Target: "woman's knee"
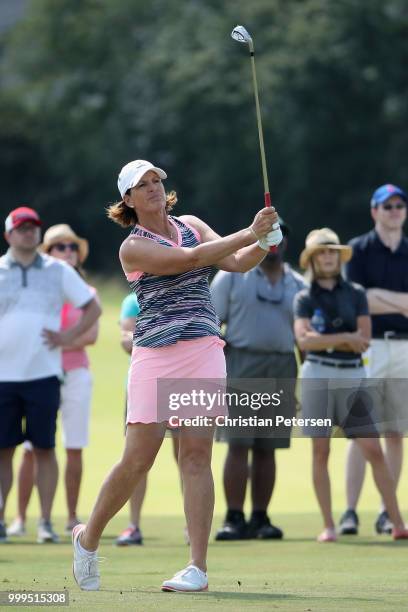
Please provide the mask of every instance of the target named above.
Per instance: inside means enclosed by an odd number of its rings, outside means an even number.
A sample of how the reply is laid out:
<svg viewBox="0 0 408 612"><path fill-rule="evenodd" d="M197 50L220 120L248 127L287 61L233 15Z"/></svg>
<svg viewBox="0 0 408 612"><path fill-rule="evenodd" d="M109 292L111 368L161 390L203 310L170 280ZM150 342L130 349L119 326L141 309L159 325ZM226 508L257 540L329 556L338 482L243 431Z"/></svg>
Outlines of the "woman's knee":
<svg viewBox="0 0 408 612"><path fill-rule="evenodd" d="M153 423L147 424L137 423L135 424L128 424L126 435L126 443L122 459L120 463L134 475L147 474L154 463L157 454L161 446L165 430L165 423Z"/></svg>
<svg viewBox="0 0 408 612"><path fill-rule="evenodd" d="M182 473L194 475L199 474L208 469L211 464L211 451L206 448L194 448L184 449L181 449L179 456L179 466Z"/></svg>
<svg viewBox="0 0 408 612"><path fill-rule="evenodd" d="M321 442L320 440L313 440L313 458L314 462L321 464L327 464L329 457L330 452L330 448L326 441Z"/></svg>
<svg viewBox="0 0 408 612"><path fill-rule="evenodd" d="M382 451L381 446L378 440L374 440L366 439L360 443L363 454L366 460L373 464L378 464L384 462L384 456Z"/></svg>
<svg viewBox="0 0 408 612"><path fill-rule="evenodd" d="M120 463L123 468L129 472L132 476L145 475L148 473L154 463L155 457L149 456L133 456L129 453L125 453Z"/></svg>

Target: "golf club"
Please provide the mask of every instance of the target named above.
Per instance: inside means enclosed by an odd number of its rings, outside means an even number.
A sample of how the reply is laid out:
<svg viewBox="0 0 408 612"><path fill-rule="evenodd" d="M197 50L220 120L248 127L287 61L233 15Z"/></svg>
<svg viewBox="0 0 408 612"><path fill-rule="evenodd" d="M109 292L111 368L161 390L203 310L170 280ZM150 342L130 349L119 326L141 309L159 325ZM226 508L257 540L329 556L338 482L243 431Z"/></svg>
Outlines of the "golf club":
<svg viewBox="0 0 408 612"><path fill-rule="evenodd" d="M231 33L231 37L235 40L241 43L247 44L249 48L251 62L256 111L256 112L261 157L262 170L264 187L264 202L266 207L271 207L271 200L267 170L262 124L259 100L258 88L255 63L253 39L245 28L238 24ZM275 223L273 227L275 229L279 228L279 224ZM277 247L271 247L269 251L275 251Z"/></svg>

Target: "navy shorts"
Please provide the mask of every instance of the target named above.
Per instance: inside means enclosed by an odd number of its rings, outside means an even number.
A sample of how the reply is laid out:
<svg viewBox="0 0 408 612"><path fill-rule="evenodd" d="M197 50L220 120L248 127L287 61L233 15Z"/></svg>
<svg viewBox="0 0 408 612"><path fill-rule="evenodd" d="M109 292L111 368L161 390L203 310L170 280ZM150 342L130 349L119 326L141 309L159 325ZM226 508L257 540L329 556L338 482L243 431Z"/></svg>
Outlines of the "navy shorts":
<svg viewBox="0 0 408 612"><path fill-rule="evenodd" d="M55 447L56 420L60 401L60 382L57 376L25 382L0 382L0 448L14 447L26 440L30 440L34 447L48 449Z"/></svg>

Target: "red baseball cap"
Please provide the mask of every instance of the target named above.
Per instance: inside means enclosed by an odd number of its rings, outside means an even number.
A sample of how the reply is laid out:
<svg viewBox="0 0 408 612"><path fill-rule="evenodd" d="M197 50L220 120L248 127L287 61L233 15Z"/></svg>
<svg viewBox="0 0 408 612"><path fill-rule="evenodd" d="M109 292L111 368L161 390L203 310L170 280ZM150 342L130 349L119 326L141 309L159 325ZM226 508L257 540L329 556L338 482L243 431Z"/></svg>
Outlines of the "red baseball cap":
<svg viewBox="0 0 408 612"><path fill-rule="evenodd" d="M25 222L31 222L38 226L41 226L41 221L39 216L37 212L29 207L22 206L13 210L8 216L5 221L5 231L9 232L18 227Z"/></svg>

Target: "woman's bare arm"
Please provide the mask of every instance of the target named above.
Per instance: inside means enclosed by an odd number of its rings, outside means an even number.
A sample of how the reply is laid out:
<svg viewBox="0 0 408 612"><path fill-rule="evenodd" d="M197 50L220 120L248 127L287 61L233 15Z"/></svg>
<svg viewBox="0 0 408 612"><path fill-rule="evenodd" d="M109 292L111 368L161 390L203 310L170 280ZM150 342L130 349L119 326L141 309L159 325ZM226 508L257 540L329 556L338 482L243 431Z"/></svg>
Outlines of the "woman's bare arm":
<svg viewBox="0 0 408 612"><path fill-rule="evenodd" d="M126 273L138 271L159 275L179 274L190 270L216 264L222 259L231 255L243 247L247 247L257 242L257 237L265 236L272 229L272 225L276 222L276 214L272 208L265 208L258 212L250 227L222 238L218 237L192 248L184 247L168 247L157 243L152 240L131 235L123 243L120 250L120 257L122 265ZM257 247L253 247L257 250L262 251Z"/></svg>
<svg viewBox="0 0 408 612"><path fill-rule="evenodd" d="M312 328L310 319L306 318L300 318L295 320L294 328L296 340L301 351L320 351L329 349L333 349L348 352L362 353L368 348L371 337L371 321L369 316L360 316L357 320L357 328L356 332L342 332L334 334L321 334Z"/></svg>
<svg viewBox="0 0 408 612"><path fill-rule="evenodd" d="M230 272L245 272L251 269L260 263L265 257L267 252L256 243L249 246L243 247L231 254L218 260L215 264L219 269ZM180 218L187 222L199 232L202 243L213 241L221 238L214 230L199 218L190 215L186 215ZM275 222L279 219L276 212L276 217Z"/></svg>

